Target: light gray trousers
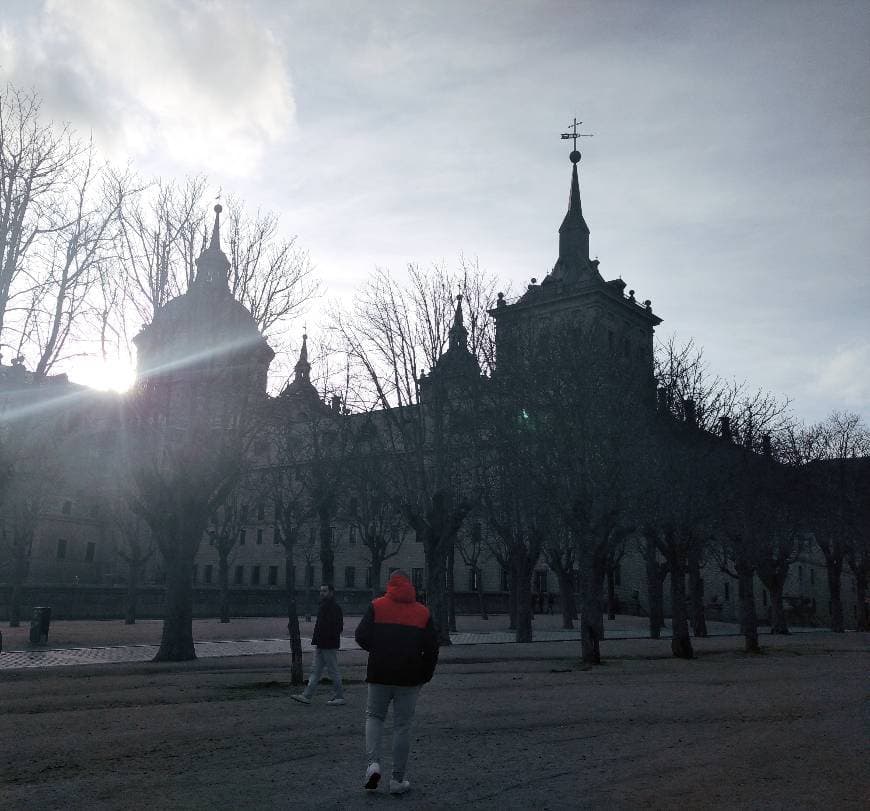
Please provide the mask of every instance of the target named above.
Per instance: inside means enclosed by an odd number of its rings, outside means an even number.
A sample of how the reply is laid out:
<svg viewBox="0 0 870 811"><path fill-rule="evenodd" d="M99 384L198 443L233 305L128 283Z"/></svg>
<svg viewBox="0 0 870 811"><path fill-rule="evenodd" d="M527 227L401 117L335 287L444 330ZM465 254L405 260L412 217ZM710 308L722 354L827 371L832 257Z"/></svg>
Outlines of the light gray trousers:
<svg viewBox="0 0 870 811"><path fill-rule="evenodd" d="M329 649L315 648L311 671L308 684L302 695L310 699L316 690L325 669L333 683L334 698L343 698L343 686L337 662L337 649Z"/></svg>
<svg viewBox="0 0 870 811"><path fill-rule="evenodd" d="M391 702L393 707L392 777L399 782L404 779L410 747L410 733L420 686L402 686L375 684L369 683L368 687L365 734L366 742L366 753L369 764L380 763L381 742L385 719Z"/></svg>

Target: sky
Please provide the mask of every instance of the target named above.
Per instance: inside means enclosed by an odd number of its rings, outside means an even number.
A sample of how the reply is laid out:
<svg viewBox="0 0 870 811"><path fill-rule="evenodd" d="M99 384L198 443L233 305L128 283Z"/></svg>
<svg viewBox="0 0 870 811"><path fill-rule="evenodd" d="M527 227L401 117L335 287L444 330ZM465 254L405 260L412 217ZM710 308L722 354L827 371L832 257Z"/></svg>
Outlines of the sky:
<svg viewBox="0 0 870 811"><path fill-rule="evenodd" d="M558 138L575 116L583 122L581 190L592 250L606 279L620 277L664 320L657 333L702 345L711 371L792 400L794 415L811 422L843 409L870 414L870 3L831 0L744 2L575 2L435 2L321 2L150 0L0 0L0 78L41 92L46 113L93 135L103 155L132 163L143 174L170 177L205 171L215 189L229 190L255 206L280 212L284 230L308 250L329 299L345 299L378 266L400 274L409 262L457 264L460 256L473 257L515 293L550 270L557 256L557 230L567 206L570 145ZM94 372L81 362L70 377L95 382Z"/></svg>

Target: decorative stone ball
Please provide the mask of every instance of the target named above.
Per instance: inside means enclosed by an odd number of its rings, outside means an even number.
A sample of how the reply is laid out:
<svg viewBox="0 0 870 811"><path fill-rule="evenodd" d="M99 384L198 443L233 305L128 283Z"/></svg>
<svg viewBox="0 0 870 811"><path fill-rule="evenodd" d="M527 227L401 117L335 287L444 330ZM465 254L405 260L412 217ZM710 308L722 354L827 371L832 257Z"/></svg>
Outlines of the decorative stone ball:
<svg viewBox="0 0 870 811"><path fill-rule="evenodd" d="M573 150L569 156L570 161L574 164L580 163L581 158L581 154L578 150Z"/></svg>
<svg viewBox="0 0 870 811"><path fill-rule="evenodd" d="M214 207L214 211L219 214L223 211L221 204L217 203Z"/></svg>

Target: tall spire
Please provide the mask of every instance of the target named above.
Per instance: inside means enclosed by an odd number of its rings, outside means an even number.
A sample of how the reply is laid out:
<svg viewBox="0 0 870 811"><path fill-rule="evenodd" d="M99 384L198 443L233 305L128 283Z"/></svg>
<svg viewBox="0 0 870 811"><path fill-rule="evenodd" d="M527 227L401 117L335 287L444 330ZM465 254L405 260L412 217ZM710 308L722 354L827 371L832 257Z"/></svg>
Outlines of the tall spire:
<svg viewBox="0 0 870 811"><path fill-rule="evenodd" d="M219 289L229 291L227 282L230 263L220 246L220 215L223 207L218 203L214 207L215 217L211 237L208 247L203 250L196 262L197 270L196 283L202 285L206 284L215 286Z"/></svg>
<svg viewBox="0 0 870 811"><path fill-rule="evenodd" d="M467 330L464 326L462 307L462 294L456 295L456 308L453 323L449 331L449 348L467 350L467 338L468 334Z"/></svg>
<svg viewBox="0 0 870 811"><path fill-rule="evenodd" d="M215 250L220 251L220 215L222 211L222 207L219 203L214 206L215 217L209 248L211 250Z"/></svg>
<svg viewBox="0 0 870 811"><path fill-rule="evenodd" d="M310 372L311 366L308 360L307 339L307 334L303 334L303 340L299 358L295 366L295 380L301 383L306 383L310 382Z"/></svg>
<svg viewBox="0 0 870 811"><path fill-rule="evenodd" d="M559 260L569 266L586 266L589 262L589 229L583 217L577 166L581 158L581 153L575 149L571 152L572 172L568 210L559 229Z"/></svg>

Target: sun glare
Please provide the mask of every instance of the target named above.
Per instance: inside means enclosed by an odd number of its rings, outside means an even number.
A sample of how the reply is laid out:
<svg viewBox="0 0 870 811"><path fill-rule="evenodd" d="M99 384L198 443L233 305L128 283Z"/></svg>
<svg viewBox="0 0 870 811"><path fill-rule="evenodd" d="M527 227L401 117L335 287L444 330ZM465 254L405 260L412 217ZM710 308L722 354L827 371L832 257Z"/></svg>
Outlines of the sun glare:
<svg viewBox="0 0 870 811"><path fill-rule="evenodd" d="M135 369L132 361L126 361L122 359L111 359L89 358L81 360L69 374L70 379L77 383L98 390L124 392L131 388L135 380Z"/></svg>

